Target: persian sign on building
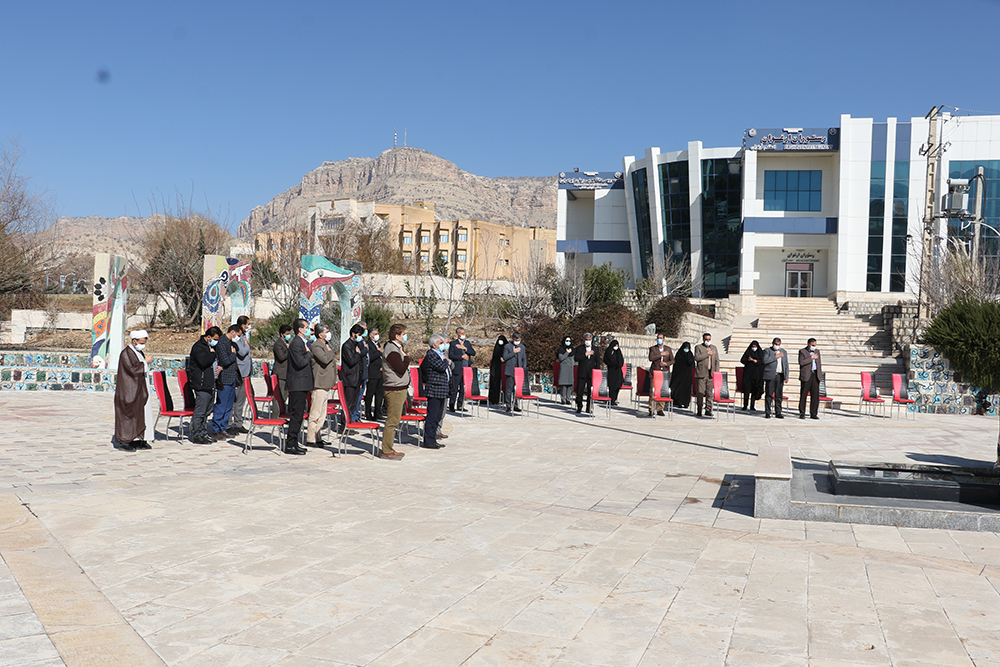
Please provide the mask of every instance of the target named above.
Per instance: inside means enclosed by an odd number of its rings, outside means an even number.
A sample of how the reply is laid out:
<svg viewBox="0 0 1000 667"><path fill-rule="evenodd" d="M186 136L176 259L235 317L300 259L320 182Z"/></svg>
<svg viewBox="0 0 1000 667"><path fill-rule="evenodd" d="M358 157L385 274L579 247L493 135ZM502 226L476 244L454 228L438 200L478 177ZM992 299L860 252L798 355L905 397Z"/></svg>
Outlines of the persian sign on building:
<svg viewBox="0 0 1000 667"><path fill-rule="evenodd" d="M762 151L834 151L839 150L839 128L805 128L789 127L787 128L749 128L744 135L744 146L746 150Z"/></svg>
<svg viewBox="0 0 1000 667"><path fill-rule="evenodd" d="M202 318L202 332L213 326L219 326L224 331L242 315L249 316L252 304L250 282L252 267L251 261L224 257L217 255L206 255L204 259Z"/></svg>

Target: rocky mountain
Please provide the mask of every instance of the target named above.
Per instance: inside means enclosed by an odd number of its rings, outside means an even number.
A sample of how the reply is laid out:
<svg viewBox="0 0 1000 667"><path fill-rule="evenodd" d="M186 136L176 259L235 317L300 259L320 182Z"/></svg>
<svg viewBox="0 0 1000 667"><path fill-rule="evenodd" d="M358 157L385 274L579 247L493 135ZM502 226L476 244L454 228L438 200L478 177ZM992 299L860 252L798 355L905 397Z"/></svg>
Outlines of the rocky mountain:
<svg viewBox="0 0 1000 667"><path fill-rule="evenodd" d="M475 219L506 224L555 228L557 177L510 177L490 178L475 175L460 169L453 163L424 150L411 147L398 147L387 150L375 158L350 158L336 162L327 162L305 175L300 183L275 197L267 205L255 207L239 226L238 237L244 238L260 232L281 230L306 225L305 215L309 205L319 200L334 198L349 198L387 204L411 204L418 199L433 202L438 220Z"/></svg>

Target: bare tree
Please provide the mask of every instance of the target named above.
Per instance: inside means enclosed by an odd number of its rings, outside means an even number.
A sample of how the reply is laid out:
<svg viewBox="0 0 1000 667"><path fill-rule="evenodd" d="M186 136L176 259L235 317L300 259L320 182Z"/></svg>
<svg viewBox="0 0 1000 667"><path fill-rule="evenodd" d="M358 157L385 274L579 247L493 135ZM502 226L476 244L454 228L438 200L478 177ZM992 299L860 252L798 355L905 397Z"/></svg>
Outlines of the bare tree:
<svg viewBox="0 0 1000 667"><path fill-rule="evenodd" d="M12 308L36 308L44 304L42 267L45 259L46 236L43 231L52 217L50 201L46 193L34 187L28 178L21 173L19 166L22 155L15 142L9 142L4 146L0 146L0 316L7 319Z"/></svg>
<svg viewBox="0 0 1000 667"><path fill-rule="evenodd" d="M515 260L511 273L510 291L506 301L506 307L498 310L497 315L498 324L506 328L513 328L536 314L547 312L549 303L549 294L546 283L545 267L537 264L529 259L519 258Z"/></svg>
<svg viewBox="0 0 1000 667"><path fill-rule="evenodd" d="M280 310L290 310L298 308L299 304L301 268L301 258L303 254L307 254L309 233L304 230L282 232L273 243L273 247L266 249L273 270L277 280L269 295Z"/></svg>
<svg viewBox="0 0 1000 667"><path fill-rule="evenodd" d="M588 306L588 296L582 272L573 264L569 264L560 270L550 266L544 274L549 294L552 309L556 315L564 315L573 318Z"/></svg>
<svg viewBox="0 0 1000 667"><path fill-rule="evenodd" d="M965 297L981 302L991 302L1000 301L1000 260L994 255L971 256L970 249L959 239L949 238L946 244L936 252L930 267L924 267L925 283L921 288L923 302L928 306L931 317L935 316L960 298ZM920 263L922 253L918 243L911 250L909 258L912 262Z"/></svg>

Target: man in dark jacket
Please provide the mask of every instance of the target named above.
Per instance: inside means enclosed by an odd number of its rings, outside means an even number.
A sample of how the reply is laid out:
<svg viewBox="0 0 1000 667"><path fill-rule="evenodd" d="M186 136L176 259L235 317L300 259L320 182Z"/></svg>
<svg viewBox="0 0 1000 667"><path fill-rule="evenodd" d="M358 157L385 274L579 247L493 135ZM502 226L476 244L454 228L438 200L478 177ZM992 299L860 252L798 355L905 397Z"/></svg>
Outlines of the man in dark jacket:
<svg viewBox="0 0 1000 667"><path fill-rule="evenodd" d="M430 349L426 353L421 365L421 369L426 378L424 392L427 399L427 413L425 421L423 448L436 449L443 447L437 441L444 412L445 403L448 398L450 387L450 364L446 356L449 345L447 338L440 334L433 334L429 340Z"/></svg>
<svg viewBox="0 0 1000 667"><path fill-rule="evenodd" d="M217 360L216 379L216 401L213 416L213 432L215 440L225 440L228 436L227 431L235 397L236 384L239 380L236 347L232 340L241 334L241 327L235 324L230 326L225 336L221 337L219 342L215 347Z"/></svg>
<svg viewBox="0 0 1000 667"><path fill-rule="evenodd" d="M470 367L472 358L476 353L471 343L466 340L465 328L459 327L456 330L456 338L450 342L448 357L453 363L453 372L448 405L449 412L464 411L464 368Z"/></svg>
<svg viewBox="0 0 1000 667"><path fill-rule="evenodd" d="M584 343L576 348L574 357L577 364L576 413L581 414L584 397L586 398L588 415L592 410L592 398L591 393L592 371L601 367L601 357L600 350L593 342L593 334L587 333L584 336Z"/></svg>
<svg viewBox="0 0 1000 667"><path fill-rule="evenodd" d="M502 361L504 369L504 384L505 390L504 395L506 412L521 411L519 402L514 400L515 390L515 368L527 369L526 350L522 344L520 332L513 332L512 341L504 346Z"/></svg>
<svg viewBox="0 0 1000 667"><path fill-rule="evenodd" d="M344 396L340 397L348 414L353 421L357 421L354 412L359 401L364 372L363 364L366 357L367 348L363 340L364 327L360 324L354 324L350 330L350 337L342 344L340 363L340 380L343 384Z"/></svg>
<svg viewBox="0 0 1000 667"><path fill-rule="evenodd" d="M291 325L285 324L280 326L279 331L279 335L272 348L274 358L274 362L271 371L272 375L278 378L278 391L283 402L287 402L287 392L286 385L288 354L288 346L294 335ZM274 405L274 410L273 414L278 415L278 402L275 398Z"/></svg>
<svg viewBox="0 0 1000 667"><path fill-rule="evenodd" d="M222 335L220 327L212 326L192 346L187 364L188 382L195 396L194 412L191 423L191 441L196 444L209 444L215 441L209 436L207 428L207 417L213 401L215 389L215 376L213 368L217 359L215 349Z"/></svg>
<svg viewBox="0 0 1000 667"><path fill-rule="evenodd" d="M285 448L285 454L305 455L306 449L299 446L298 439L307 403L307 395L315 387L311 365L312 356L306 345L306 337L308 336L309 324L307 320L299 318L294 321L295 336L289 344L289 351L286 384L289 398L287 407L289 416Z"/></svg>
<svg viewBox="0 0 1000 667"><path fill-rule="evenodd" d="M364 401L365 407L365 419L369 421L382 419L386 411L382 367L382 352L379 346L380 334L378 327L374 327L369 330L368 342L369 360L369 374Z"/></svg>

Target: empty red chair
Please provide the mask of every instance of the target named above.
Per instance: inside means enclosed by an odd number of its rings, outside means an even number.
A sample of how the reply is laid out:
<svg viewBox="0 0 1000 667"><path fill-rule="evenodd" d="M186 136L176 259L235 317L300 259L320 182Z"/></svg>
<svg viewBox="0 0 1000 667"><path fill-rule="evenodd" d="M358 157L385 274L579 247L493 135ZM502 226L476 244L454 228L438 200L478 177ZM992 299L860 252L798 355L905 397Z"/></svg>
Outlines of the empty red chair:
<svg viewBox="0 0 1000 667"><path fill-rule="evenodd" d="M634 387L632 379L632 364L625 362L622 367L623 383L621 389L628 389L629 391L633 391Z"/></svg>
<svg viewBox="0 0 1000 667"><path fill-rule="evenodd" d="M605 371L601 369L593 369L592 372L591 394L592 406L596 404L604 404L606 409L607 417L610 420L611 412L611 400ZM593 406L591 413L593 415Z"/></svg>
<svg viewBox="0 0 1000 667"><path fill-rule="evenodd" d="M171 420L175 417L179 418L178 439L181 439L184 423L184 417L190 418L193 414L193 410L175 410L172 399L166 383L166 375L164 370L153 371L154 387L158 398L159 406L159 412L154 423L154 438L155 436L155 429L160 418L166 416L168 420L165 432L165 437L169 440L169 430Z"/></svg>
<svg viewBox="0 0 1000 667"><path fill-rule="evenodd" d="M885 400L879 397L873 372L861 372L861 381L862 387L861 402L859 406L859 413L866 412L870 417L876 407L881 406L884 416L885 410Z"/></svg>
<svg viewBox="0 0 1000 667"><path fill-rule="evenodd" d="M252 418L244 446L243 453L246 453L253 448L250 443L252 435L256 427L271 427L271 434L270 441L273 446L274 442L274 434L277 429L279 436L279 442L278 447L279 451L284 451L283 440L284 435L283 428L288 420L284 418L275 418L273 417L263 418L258 415L257 406L257 402L253 400L248 400ZM254 398L254 391L251 378L244 378L245 390L249 399Z"/></svg>
<svg viewBox="0 0 1000 667"><path fill-rule="evenodd" d="M822 405L831 406L834 399L827 394L826 376L826 372L824 371L821 376L819 388L819 400Z"/></svg>
<svg viewBox="0 0 1000 667"><path fill-rule="evenodd" d="M900 411L905 409L906 413L910 411L909 406L916 403L915 399L910 399L908 395L908 389L907 384L904 380L904 376L900 374L892 374L893 388L893 407L896 407L897 417ZM916 409L913 410L914 420L916 417Z"/></svg>
<svg viewBox="0 0 1000 667"><path fill-rule="evenodd" d="M264 380L266 391L265 395L255 395L253 400L258 403L263 404L267 404L270 412L274 403L274 398L273 394L275 390L272 386L270 369L268 363L264 362L262 365L262 375ZM246 395L249 399L249 394Z"/></svg>
<svg viewBox="0 0 1000 667"><path fill-rule="evenodd" d="M345 442L348 430L351 429L359 431L364 430L368 431L371 436L372 444L372 454L373 458L380 457L381 451L381 447L378 437L378 431L381 427L380 423L363 421L353 422L350 419L350 414L343 404L343 402L339 402L340 414L343 421L343 426L340 433L340 448L342 452L346 452ZM336 385L338 397L344 395L342 382L338 381Z"/></svg>
<svg viewBox="0 0 1000 667"><path fill-rule="evenodd" d="M427 402L427 398L422 393L422 384L420 376L420 370L419 366L415 366L409 368L411 382L412 394L412 401L418 404Z"/></svg>
<svg viewBox="0 0 1000 667"><path fill-rule="evenodd" d="M550 396L554 402L555 397L559 395L559 387L558 382L561 363L555 360L552 364L552 381L550 387Z"/></svg>
<svg viewBox="0 0 1000 667"><path fill-rule="evenodd" d="M730 411L735 421L735 400L729 396L727 372L713 372L713 410L717 411L717 407L720 406Z"/></svg>
<svg viewBox="0 0 1000 667"><path fill-rule="evenodd" d="M402 445L402 431L405 428L408 435L410 424L414 424L417 429L417 433L418 443L423 440L423 434L426 424L426 408L420 412L416 412L408 397L404 404L403 412L400 417L400 423L396 430L396 435L398 440Z"/></svg>
<svg viewBox="0 0 1000 667"><path fill-rule="evenodd" d="M643 367L638 367L636 370L637 377L636 382L636 387L633 392L633 401L637 411L637 415L641 414L641 410L645 407L648 407L648 399L650 395L650 378L648 370ZM644 402L642 399L646 399Z"/></svg>
<svg viewBox="0 0 1000 667"><path fill-rule="evenodd" d="M670 381L670 373L662 370L657 370L651 372L650 393L653 401L657 403L665 403L667 414L672 420L673 414L673 400L671 396ZM653 413L654 419L656 413Z"/></svg>
<svg viewBox="0 0 1000 667"><path fill-rule="evenodd" d="M188 380L188 375L186 370L181 369L177 371L177 378L180 391L183 397L184 407L185 411L189 410L193 413L195 405L195 399L193 389L192 389Z"/></svg>
<svg viewBox="0 0 1000 667"><path fill-rule="evenodd" d="M486 403L486 415L488 419L490 408L488 396L482 395L480 391L478 368L472 367L463 367L464 394L464 400L475 406L477 417L483 401ZM558 366L558 361L555 365Z"/></svg>
<svg viewBox="0 0 1000 667"><path fill-rule="evenodd" d="M523 417L529 406L533 400L536 407L536 416L540 416L539 409L539 397L525 392L525 377L524 368L514 367L515 394L515 398L522 402L522 411L521 416Z"/></svg>

